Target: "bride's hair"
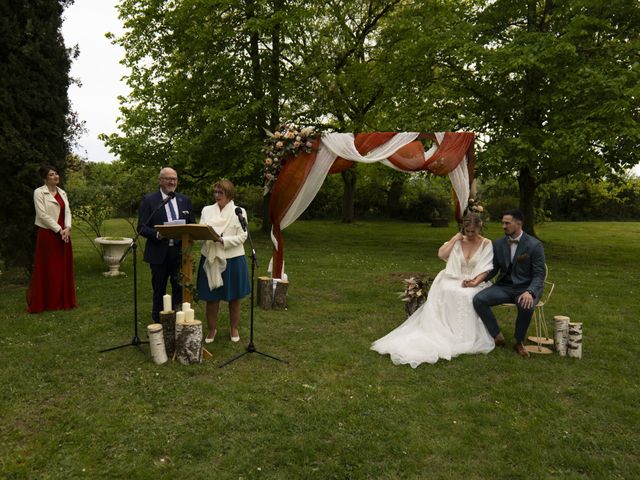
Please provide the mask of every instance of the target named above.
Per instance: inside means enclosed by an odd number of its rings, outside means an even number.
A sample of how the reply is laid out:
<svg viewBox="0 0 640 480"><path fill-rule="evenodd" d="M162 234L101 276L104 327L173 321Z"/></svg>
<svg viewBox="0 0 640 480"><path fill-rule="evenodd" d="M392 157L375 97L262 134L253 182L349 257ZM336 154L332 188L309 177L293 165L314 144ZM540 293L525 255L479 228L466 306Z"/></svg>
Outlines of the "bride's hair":
<svg viewBox="0 0 640 480"><path fill-rule="evenodd" d="M475 227L481 230L483 226L483 222L479 214L474 212L469 212L462 218L462 223L463 229L468 228Z"/></svg>

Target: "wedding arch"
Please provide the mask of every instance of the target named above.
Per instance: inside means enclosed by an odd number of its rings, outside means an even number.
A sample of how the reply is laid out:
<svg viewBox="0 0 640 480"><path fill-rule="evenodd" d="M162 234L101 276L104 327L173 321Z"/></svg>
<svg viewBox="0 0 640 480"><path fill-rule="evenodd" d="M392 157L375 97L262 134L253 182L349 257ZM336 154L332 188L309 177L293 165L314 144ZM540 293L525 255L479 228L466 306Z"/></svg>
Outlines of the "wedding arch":
<svg viewBox="0 0 640 480"><path fill-rule="evenodd" d="M381 163L396 170L406 172L428 171L439 176L448 175L452 184L455 200L455 214L458 222L468 202L475 172L474 132L421 133L415 132L340 133L325 133L314 139L306 139L306 134L302 128L302 138L289 132L276 135L283 140L275 143L283 155L277 173L273 178L269 211L272 224L271 237L273 244L273 254L270 270L274 279L284 278L284 247L282 231L296 220L306 209L315 197L329 173L339 173L352 167L355 162L368 163ZM425 151L421 139L429 139L433 141L432 147ZM308 145L308 149L298 149L299 145ZM286 150L291 154L287 159ZM266 160L270 166L272 159Z"/></svg>

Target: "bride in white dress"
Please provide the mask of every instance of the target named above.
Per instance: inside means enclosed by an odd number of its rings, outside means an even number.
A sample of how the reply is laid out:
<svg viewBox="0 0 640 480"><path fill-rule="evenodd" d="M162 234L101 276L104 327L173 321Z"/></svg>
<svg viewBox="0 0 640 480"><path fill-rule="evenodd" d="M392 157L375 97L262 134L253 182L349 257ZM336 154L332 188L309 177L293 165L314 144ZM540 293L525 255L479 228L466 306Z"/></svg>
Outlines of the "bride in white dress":
<svg viewBox="0 0 640 480"><path fill-rule="evenodd" d="M435 363L440 359L450 359L461 354L488 353L494 349L495 342L474 310L472 300L476 293L491 285L483 280L493 268L493 251L492 242L479 234L483 223L476 213L468 213L463 220L463 233L458 233L439 249L438 256L447 262L446 268L437 275L429 291L426 302L402 324L390 333L374 342L370 348L381 354L389 354L394 364L408 364L415 368L422 363Z"/></svg>

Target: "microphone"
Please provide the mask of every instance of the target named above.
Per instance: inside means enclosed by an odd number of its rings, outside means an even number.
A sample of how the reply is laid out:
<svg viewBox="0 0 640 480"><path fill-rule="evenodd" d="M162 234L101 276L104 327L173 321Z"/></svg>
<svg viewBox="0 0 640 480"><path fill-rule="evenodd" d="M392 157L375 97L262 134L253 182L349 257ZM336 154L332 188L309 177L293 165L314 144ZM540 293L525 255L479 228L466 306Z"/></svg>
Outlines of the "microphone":
<svg viewBox="0 0 640 480"><path fill-rule="evenodd" d="M176 197L175 191L174 193L173 191L167 193L167 197L163 200L160 206L164 206L165 205L174 198Z"/></svg>
<svg viewBox="0 0 640 480"><path fill-rule="evenodd" d="M247 224L246 220L243 216L241 207L236 207L235 212L238 217L240 223L242 228L245 233L247 230Z"/></svg>

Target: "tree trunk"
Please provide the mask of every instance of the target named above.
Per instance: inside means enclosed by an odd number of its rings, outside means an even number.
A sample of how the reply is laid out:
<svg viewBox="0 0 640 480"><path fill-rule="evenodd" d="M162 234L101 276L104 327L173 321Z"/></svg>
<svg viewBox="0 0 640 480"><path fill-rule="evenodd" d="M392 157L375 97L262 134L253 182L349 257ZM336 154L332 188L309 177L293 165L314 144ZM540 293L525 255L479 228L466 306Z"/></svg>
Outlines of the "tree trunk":
<svg viewBox="0 0 640 480"><path fill-rule="evenodd" d="M264 90L262 70L260 59L260 36L255 25L249 36L249 46L248 51L251 62L252 77L251 80L251 93L253 98L258 106L255 119L255 127L259 136L265 135L262 129L266 124L266 119L264 107ZM245 11L248 25L255 20L256 14L256 4L255 0L246 0Z"/></svg>
<svg viewBox="0 0 640 480"><path fill-rule="evenodd" d="M390 218L397 218L400 216L401 212L400 200L403 192L404 178L394 178L390 186L387 197L387 202L386 206L387 214Z"/></svg>
<svg viewBox="0 0 640 480"><path fill-rule="evenodd" d="M354 213L355 193L355 189L357 177L356 172L351 168L341 173L343 180L344 187L343 200L342 223L353 223L355 215Z"/></svg>
<svg viewBox="0 0 640 480"><path fill-rule="evenodd" d="M280 67L281 45L281 21L276 21L273 26L272 36L271 69L269 91L270 89L270 124L273 129L280 123ZM273 4L274 12L276 18L283 13L283 0L274 0Z"/></svg>
<svg viewBox="0 0 640 480"><path fill-rule="evenodd" d="M269 207L271 197L271 193L267 193L269 194L263 196L262 209L262 222L261 231L264 233L269 233L272 227L270 218Z"/></svg>
<svg viewBox="0 0 640 480"><path fill-rule="evenodd" d="M519 194L519 207L524 216L523 230L536 238L534 227L535 217L534 209L535 205L535 199L536 183L528 167L521 168L518 176Z"/></svg>

